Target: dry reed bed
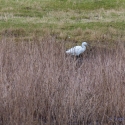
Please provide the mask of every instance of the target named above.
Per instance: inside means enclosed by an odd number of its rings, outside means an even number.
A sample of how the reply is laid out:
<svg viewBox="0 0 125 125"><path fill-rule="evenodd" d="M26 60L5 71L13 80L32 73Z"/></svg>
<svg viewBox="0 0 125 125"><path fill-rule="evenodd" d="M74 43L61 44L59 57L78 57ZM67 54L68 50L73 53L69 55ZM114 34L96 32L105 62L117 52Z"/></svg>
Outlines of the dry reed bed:
<svg viewBox="0 0 125 125"><path fill-rule="evenodd" d="M56 42L54 38L49 37L39 40L35 39L32 41L27 42L23 41L16 43L12 38L9 42L5 37L0 42L0 125L67 125L95 125L100 124L104 125L108 124L114 125L125 124L125 90L124 92L125 86L125 51L123 46L121 42L117 42L118 46L113 50L94 48L89 51L89 47L86 51L81 58L76 59L72 57L65 55L65 42L60 43Z"/></svg>

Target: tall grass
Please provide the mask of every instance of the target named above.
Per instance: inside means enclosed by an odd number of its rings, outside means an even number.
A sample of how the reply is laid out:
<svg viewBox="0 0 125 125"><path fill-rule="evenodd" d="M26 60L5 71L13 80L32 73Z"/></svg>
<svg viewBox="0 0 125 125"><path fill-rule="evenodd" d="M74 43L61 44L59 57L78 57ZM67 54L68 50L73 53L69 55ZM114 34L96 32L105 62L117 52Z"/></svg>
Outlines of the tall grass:
<svg viewBox="0 0 125 125"><path fill-rule="evenodd" d="M75 58L65 55L65 42L59 43L52 37L46 37L42 39L38 39L34 38L34 40L28 42L22 41L18 43L14 41L14 39L9 40L3 37L0 42L0 125L95 125L99 124L104 125L108 124L114 125L125 124L125 76L125 51L124 47L121 42L118 41L116 46L113 50L107 49L102 49L98 47L93 48L89 49L89 46L86 52L79 58Z"/></svg>

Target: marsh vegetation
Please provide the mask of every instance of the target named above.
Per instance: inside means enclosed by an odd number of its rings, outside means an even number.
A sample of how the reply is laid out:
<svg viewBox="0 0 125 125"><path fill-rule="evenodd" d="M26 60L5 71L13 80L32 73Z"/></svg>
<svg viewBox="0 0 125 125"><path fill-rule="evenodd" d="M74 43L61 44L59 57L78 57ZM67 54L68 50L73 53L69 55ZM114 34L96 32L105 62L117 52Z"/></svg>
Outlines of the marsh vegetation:
<svg viewBox="0 0 125 125"><path fill-rule="evenodd" d="M0 125L115 125L125 125L125 67L125 28L124 30L125 21L124 0L83 0L85 1L77 0L31 0L0 0L0 77ZM69 48L75 45L80 45L82 41L86 41L90 45L84 53L78 58L73 57L65 54L65 51Z"/></svg>
<svg viewBox="0 0 125 125"><path fill-rule="evenodd" d="M0 43L0 76L0 119L1 125L12 125L17 124L24 125L46 125L44 124L51 125L74 125L72 124L83 125L106 124L124 124L125 110L125 76L125 62L125 50L121 41L117 41L117 46L112 49L103 49L98 47L94 47L86 51L81 58L76 59L69 56L66 56L64 52L65 48L65 42L58 43L55 39L48 36L41 40L35 39L32 41L24 41L16 42L13 40L9 41L5 38L2 39ZM124 120L115 120L120 118Z"/></svg>

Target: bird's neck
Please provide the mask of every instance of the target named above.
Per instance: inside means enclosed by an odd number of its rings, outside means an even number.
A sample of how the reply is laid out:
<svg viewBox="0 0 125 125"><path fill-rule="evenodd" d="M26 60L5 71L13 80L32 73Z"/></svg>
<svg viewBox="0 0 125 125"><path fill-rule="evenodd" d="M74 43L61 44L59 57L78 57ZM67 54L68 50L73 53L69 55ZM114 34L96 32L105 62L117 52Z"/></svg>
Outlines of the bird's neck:
<svg viewBox="0 0 125 125"><path fill-rule="evenodd" d="M87 47L83 45L82 48L86 48Z"/></svg>

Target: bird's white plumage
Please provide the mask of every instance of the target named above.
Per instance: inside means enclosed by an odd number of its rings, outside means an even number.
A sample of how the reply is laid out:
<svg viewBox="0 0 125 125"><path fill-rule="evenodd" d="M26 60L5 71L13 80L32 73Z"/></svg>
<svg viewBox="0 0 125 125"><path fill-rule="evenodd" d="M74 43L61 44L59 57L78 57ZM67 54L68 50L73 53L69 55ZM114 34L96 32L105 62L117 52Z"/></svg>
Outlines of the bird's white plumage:
<svg viewBox="0 0 125 125"><path fill-rule="evenodd" d="M85 41L84 43L83 41L82 46L76 46L66 51L67 54L69 54L73 55L78 56L86 50L87 43Z"/></svg>

